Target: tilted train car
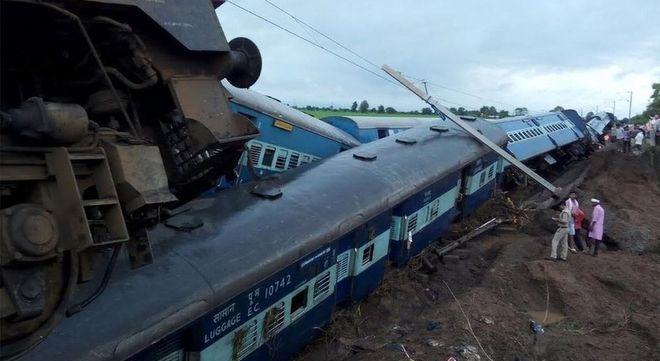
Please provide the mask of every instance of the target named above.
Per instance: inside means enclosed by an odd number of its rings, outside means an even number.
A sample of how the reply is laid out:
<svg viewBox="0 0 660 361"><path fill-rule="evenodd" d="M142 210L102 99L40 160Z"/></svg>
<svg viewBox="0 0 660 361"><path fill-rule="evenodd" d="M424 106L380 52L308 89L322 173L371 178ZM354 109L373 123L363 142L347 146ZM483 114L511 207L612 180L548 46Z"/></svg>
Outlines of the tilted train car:
<svg viewBox="0 0 660 361"><path fill-rule="evenodd" d="M591 131L592 134L598 141L603 142L605 134L609 131L616 121L615 117L612 113L606 112L596 113L587 123L587 126Z"/></svg>
<svg viewBox="0 0 660 361"><path fill-rule="evenodd" d="M245 37L227 41L210 0L135 1L127 0L60 0L56 1L0 0L0 277L0 354L5 358L22 354L48 334L68 314L79 312L85 318L85 306L99 296L105 282L96 282L110 273L122 247L131 255L124 261L137 268L151 263L153 257L146 228L168 217L172 201L181 204L213 186L221 175L232 174L246 142L259 134L248 119L230 111L228 99L217 80L226 79L238 87L249 87L258 79L262 62L256 46ZM92 333L107 326L102 319L95 319L96 327L78 331ZM122 299L115 299L116 308L129 307ZM31 356L42 360L51 357L46 352Z"/></svg>
<svg viewBox="0 0 660 361"><path fill-rule="evenodd" d="M232 111L250 119L260 132L258 137L249 141L245 152L239 161L237 172L238 183L249 181L255 176L262 176L273 173L277 173L325 158L361 144L353 136L320 120L286 105L275 99L251 90L237 88L227 84L225 86L231 95L230 104Z"/></svg>
<svg viewBox="0 0 660 361"><path fill-rule="evenodd" d="M332 116L323 118L324 121L346 131L364 143L366 143L392 135L416 126L432 124L438 120L431 117L403 117L371 116ZM475 209L475 205L483 203L490 195L495 186L497 174L497 167L499 158L493 151L475 162L465 169L459 180L455 180L456 186L455 191L462 201L455 216L466 217ZM409 219L397 218L397 225L401 230L399 237L406 239L427 238L425 234L417 234L420 229L417 224L417 215L412 215ZM468 121L475 121L479 118L468 116L461 116L461 119Z"/></svg>
<svg viewBox="0 0 660 361"><path fill-rule="evenodd" d="M563 164L583 154L584 150L582 140L586 138L580 127L564 114L559 112L551 112L544 114L513 117L489 121L506 131L508 140L507 147L508 151L518 159L538 169L543 169L558 163ZM508 167L508 163L503 161L499 170Z"/></svg>
<svg viewBox="0 0 660 361"><path fill-rule="evenodd" d="M336 305L361 299L379 284L389 259L400 263L420 251L422 246L392 237L397 231L391 222L399 216L409 219L417 213L418 229L433 229L438 237L457 208L456 184L467 167L491 151L456 126L423 126L344 152L319 162L314 168L289 171L276 178L246 184L218 193L215 197L191 202L184 209L151 232L154 243L154 264L132 271L124 262L119 262L104 292L82 312L65 319L22 359L39 361L46 355L49 360L165 360L172 361L277 360L288 359L328 322ZM483 121L475 121L474 126L495 143L504 144L507 138L500 129Z"/></svg>

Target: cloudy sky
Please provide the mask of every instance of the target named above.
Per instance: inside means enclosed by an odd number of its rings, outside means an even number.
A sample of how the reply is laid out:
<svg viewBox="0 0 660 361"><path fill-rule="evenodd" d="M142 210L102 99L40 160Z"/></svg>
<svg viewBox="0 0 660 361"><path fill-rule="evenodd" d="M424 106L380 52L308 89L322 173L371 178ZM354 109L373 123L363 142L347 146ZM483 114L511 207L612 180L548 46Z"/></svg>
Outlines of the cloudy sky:
<svg viewBox="0 0 660 361"><path fill-rule="evenodd" d="M628 116L628 90L633 92L632 113L641 112L646 106L653 82L660 82L660 0L621 1L599 0L526 1L466 0L459 1L321 0L306 1L268 0L376 64L387 64L407 75L429 81L429 93L442 99L445 106L463 106L472 109L485 105L511 110L517 106L524 106L533 111L544 111L559 105L586 113L597 109L611 111L615 100L617 117ZM263 59L262 75L252 89L271 95L289 104L349 107L352 101L366 99L372 107L381 104L403 110L418 109L425 105L410 93L291 35L229 3L225 3L217 11L227 39L242 36L250 38L259 46ZM361 60L299 23L264 0L231 0L236 3L375 72L386 75L372 65Z"/></svg>

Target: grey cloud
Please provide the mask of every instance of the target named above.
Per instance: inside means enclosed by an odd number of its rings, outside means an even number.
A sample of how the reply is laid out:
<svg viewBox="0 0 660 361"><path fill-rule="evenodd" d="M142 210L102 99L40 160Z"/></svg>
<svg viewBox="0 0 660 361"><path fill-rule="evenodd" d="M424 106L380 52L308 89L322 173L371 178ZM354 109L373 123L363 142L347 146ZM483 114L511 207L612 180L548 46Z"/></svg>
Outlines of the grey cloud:
<svg viewBox="0 0 660 361"><path fill-rule="evenodd" d="M586 89L577 103L574 93L562 99L561 90L555 90L556 95L544 102L535 92L522 93L515 88L521 84L510 79L521 74L587 72L620 64L621 68L616 76L623 87L630 86L626 81L640 74L648 78L647 89L660 75L653 69L660 69L660 24L657 19L660 9L660 2L653 0L624 2L611 0L601 1L475 1L448 2L432 1L295 1L271 0L377 64L387 63L408 74L428 79L434 82L512 104L550 109L556 105L589 107L589 102L602 102L603 93ZM404 109L421 108L423 104L393 85L327 54L244 12L228 3L219 8L218 13L227 37L246 36L254 40L261 49L264 60L263 75L254 88L290 103L347 106L354 100L367 99L372 104L385 104ZM261 0L235 0L240 4L302 35L340 52L338 48L318 35L312 35L299 24ZM470 106L477 106L488 102L438 88L431 88L438 96ZM482 68L498 69L491 79L473 79L472 74ZM346 56L377 72L374 68L343 52ZM634 110L641 109L644 104L639 102Z"/></svg>

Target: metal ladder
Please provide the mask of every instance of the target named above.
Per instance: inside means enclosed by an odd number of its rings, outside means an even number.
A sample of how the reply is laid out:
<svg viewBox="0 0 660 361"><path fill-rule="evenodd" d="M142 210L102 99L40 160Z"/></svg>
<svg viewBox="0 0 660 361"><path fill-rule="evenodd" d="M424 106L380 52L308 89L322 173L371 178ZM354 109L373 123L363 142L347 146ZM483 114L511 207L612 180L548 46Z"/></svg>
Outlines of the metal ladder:
<svg viewBox="0 0 660 361"><path fill-rule="evenodd" d="M65 148L58 148L46 155L49 173L54 176L58 193L58 206L62 211L62 216L69 227L66 239L62 239L63 247L83 249L94 246L104 246L127 241L129 236L107 158L102 149L94 150L94 152L70 152ZM96 193L93 197L85 196L82 191L95 187Z"/></svg>

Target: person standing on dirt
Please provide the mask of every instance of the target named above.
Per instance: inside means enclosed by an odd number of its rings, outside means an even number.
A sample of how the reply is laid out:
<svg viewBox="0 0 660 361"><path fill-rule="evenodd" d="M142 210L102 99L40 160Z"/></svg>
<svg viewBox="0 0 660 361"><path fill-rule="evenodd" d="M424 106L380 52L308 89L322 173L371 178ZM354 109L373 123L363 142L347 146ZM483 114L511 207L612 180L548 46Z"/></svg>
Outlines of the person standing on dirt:
<svg viewBox="0 0 660 361"><path fill-rule="evenodd" d="M569 250L574 253L577 253L574 237L576 233L575 228L575 216L579 208L579 203L577 199L577 195L575 191L569 192L569 198L565 201L565 205L571 215L568 225L568 240Z"/></svg>
<svg viewBox="0 0 660 361"><path fill-rule="evenodd" d="M643 143L644 135L645 137L644 130L640 128L634 138L634 149L636 153L641 152Z"/></svg>
<svg viewBox="0 0 660 361"><path fill-rule="evenodd" d="M625 126L623 132L622 136L623 142L623 152L626 153L630 152L630 132L628 126Z"/></svg>
<svg viewBox="0 0 660 361"><path fill-rule="evenodd" d="M617 132L616 131L617 146L619 151L622 152L624 151L624 146L623 133L624 131L623 126L617 124L616 126Z"/></svg>
<svg viewBox="0 0 660 361"><path fill-rule="evenodd" d="M589 240L590 252L593 257L597 256L599 247L602 242L605 212L598 199L592 198L591 201L593 208L592 216L589 228L589 235L588 233Z"/></svg>
<svg viewBox="0 0 660 361"><path fill-rule="evenodd" d="M568 245L568 225L571 219L571 215L565 204L560 204L560 208L561 212L558 217L551 218L558 223L558 227L553 237L551 244L551 254L548 260L558 261L556 260L567 261ZM558 247L562 247L561 248L560 258L558 258Z"/></svg>

